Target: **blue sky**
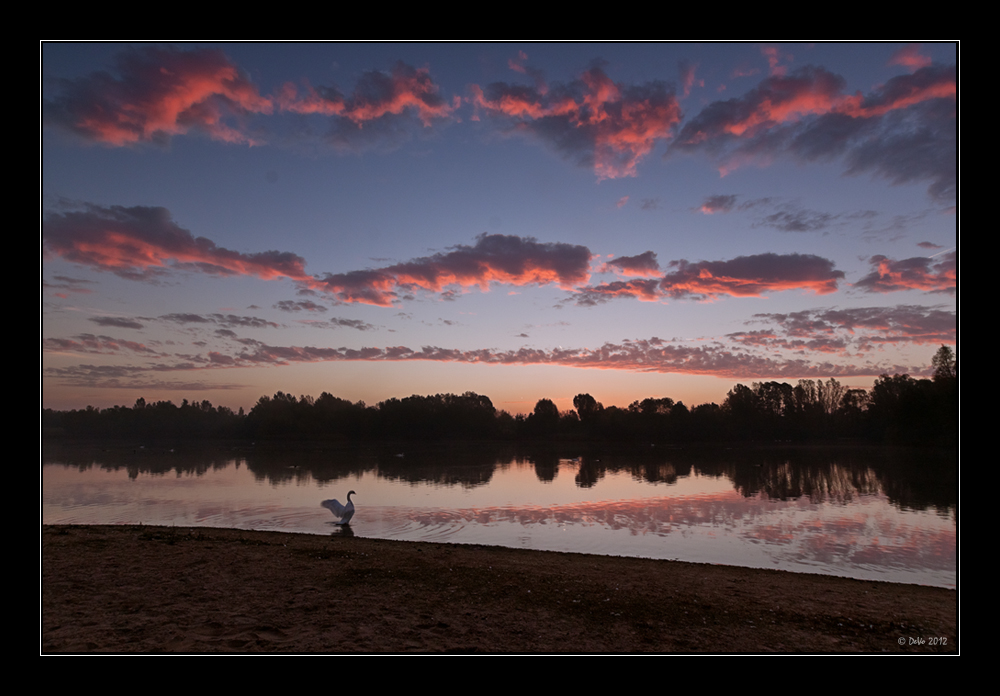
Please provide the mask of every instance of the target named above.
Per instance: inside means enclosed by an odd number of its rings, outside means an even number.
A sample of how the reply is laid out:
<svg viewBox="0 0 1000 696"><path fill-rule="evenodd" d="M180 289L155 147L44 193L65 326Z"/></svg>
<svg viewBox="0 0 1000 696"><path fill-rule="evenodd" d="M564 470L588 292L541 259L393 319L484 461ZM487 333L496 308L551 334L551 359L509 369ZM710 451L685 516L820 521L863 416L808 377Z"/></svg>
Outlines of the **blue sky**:
<svg viewBox="0 0 1000 696"><path fill-rule="evenodd" d="M244 408L277 391L366 401L419 394L476 391L510 412L525 412L544 396L568 410L575 394L588 392L607 405L666 395L691 405L722 400L735 382L833 378L863 388L882 372L924 374L936 349L957 339L957 46L953 44L597 44L43 44L42 48L42 405L58 409L183 399Z"/></svg>

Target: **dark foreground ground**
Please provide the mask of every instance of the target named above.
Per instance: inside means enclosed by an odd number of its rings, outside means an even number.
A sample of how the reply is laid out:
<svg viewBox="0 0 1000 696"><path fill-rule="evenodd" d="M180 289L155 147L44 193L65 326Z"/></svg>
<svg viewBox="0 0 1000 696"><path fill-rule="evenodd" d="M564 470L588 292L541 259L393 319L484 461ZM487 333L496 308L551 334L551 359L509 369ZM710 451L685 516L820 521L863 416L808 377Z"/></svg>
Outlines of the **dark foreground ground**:
<svg viewBox="0 0 1000 696"><path fill-rule="evenodd" d="M41 652L138 652L453 653L824 652L921 653L958 651L957 592L945 589L713 565L472 546L217 529L116 526L44 526L41 533Z"/></svg>

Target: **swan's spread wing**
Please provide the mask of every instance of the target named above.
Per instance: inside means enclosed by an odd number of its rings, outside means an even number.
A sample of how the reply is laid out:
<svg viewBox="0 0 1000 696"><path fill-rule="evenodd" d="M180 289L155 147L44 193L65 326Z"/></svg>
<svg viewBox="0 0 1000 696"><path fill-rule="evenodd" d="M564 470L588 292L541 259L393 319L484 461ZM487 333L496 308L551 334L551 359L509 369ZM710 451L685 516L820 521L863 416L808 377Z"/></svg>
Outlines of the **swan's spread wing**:
<svg viewBox="0 0 1000 696"><path fill-rule="evenodd" d="M334 498L329 500L326 500L321 503L322 506L328 509L338 518L343 518L347 509L347 508ZM351 507L351 514L353 514L353 504Z"/></svg>

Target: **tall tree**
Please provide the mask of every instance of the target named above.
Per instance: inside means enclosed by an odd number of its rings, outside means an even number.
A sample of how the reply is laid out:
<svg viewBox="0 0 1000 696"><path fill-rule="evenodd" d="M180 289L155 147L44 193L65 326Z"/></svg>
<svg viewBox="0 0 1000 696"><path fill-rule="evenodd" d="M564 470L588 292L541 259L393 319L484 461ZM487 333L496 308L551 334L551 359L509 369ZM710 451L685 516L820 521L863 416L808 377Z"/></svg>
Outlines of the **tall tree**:
<svg viewBox="0 0 1000 696"><path fill-rule="evenodd" d="M934 369L934 382L940 382L946 380L957 378L957 362L952 349L947 346L942 345L932 359L932 366Z"/></svg>

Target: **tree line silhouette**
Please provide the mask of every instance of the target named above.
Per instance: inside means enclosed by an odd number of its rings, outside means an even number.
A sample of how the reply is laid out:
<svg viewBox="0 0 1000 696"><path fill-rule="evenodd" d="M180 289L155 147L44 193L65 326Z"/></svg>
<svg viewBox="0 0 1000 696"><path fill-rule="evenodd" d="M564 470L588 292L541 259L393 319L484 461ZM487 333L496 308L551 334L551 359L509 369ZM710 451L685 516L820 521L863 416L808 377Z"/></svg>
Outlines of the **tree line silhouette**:
<svg viewBox="0 0 1000 696"><path fill-rule="evenodd" d="M515 415L496 409L489 398L472 392L388 399L373 406L341 399L325 392L316 398L278 392L272 397L262 396L248 413L211 405L207 400L199 403L137 400L132 407L119 406L66 411L42 410L43 435L91 438L158 438L285 440L527 440L547 438L692 443L696 442L797 441L848 439L899 444L954 445L958 439L958 366L952 349L943 345L933 358L934 379L915 379L907 375L881 375L870 390L847 388L836 380L799 380L796 385L774 381L734 385L722 405L710 403L689 407L668 397L638 400L626 407L604 406L589 394L579 393L573 400L574 410L560 411L551 399L539 399L531 414Z"/></svg>

